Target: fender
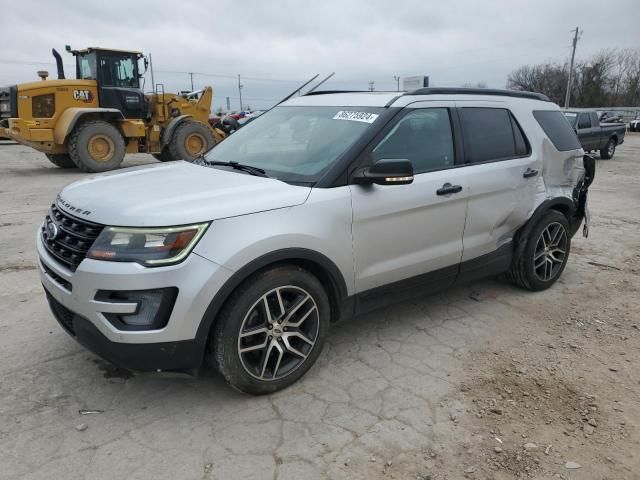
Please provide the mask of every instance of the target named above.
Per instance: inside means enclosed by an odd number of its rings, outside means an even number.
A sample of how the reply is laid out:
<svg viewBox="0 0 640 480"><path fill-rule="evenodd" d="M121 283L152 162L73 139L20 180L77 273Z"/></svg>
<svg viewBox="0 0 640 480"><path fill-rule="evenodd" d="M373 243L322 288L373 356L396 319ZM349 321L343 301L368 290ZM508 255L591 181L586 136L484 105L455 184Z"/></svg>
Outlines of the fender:
<svg viewBox="0 0 640 480"><path fill-rule="evenodd" d="M164 130L162 137L162 146L167 145L171 140L173 134L177 126L187 119L192 117L192 115L186 114L185 115L181 115L172 119Z"/></svg>
<svg viewBox="0 0 640 480"><path fill-rule="evenodd" d="M349 301L346 282L335 263L324 255L313 250L301 248L286 248L268 253L253 260L235 272L214 296L201 321L196 334L196 344L203 349L201 353L203 357L211 329L219 312L231 294L243 281L256 272L270 265L287 262L296 263L308 263L313 264L323 270L326 278L321 280L329 280L333 292L328 292L333 299L332 310L337 309L337 313L353 313L353 302Z"/></svg>
<svg viewBox="0 0 640 480"><path fill-rule="evenodd" d="M547 199L540 204L525 224L518 230L514 236L514 254L519 254L523 252L527 242L520 241L523 237L527 237L533 227L542 216L547 212L552 209L560 211L567 217L572 231L571 234L574 234L582 219L576 217L577 207L575 203L570 199L565 197L555 197L557 198ZM577 226L573 226L577 223Z"/></svg>
<svg viewBox="0 0 640 480"><path fill-rule="evenodd" d="M86 115L94 115L109 120L119 120L124 119L123 115L118 109L110 108L67 108L61 115L56 124L53 135L54 143L61 145L65 143L66 138L74 128L79 120Z"/></svg>

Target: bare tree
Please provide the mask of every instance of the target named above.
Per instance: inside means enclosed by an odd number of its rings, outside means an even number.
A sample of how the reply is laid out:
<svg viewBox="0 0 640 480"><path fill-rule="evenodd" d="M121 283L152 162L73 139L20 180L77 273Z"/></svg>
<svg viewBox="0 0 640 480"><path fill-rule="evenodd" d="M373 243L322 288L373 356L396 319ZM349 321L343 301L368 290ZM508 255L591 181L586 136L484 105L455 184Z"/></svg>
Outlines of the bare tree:
<svg viewBox="0 0 640 480"><path fill-rule="evenodd" d="M614 106L618 105L635 106L640 102L640 49L603 50L586 60L576 62L574 69L575 79L571 93L572 105L580 107ZM549 62L537 65L525 65L508 74L507 85L509 89L534 91L546 94L552 101L561 104L565 96L568 77L568 65Z"/></svg>

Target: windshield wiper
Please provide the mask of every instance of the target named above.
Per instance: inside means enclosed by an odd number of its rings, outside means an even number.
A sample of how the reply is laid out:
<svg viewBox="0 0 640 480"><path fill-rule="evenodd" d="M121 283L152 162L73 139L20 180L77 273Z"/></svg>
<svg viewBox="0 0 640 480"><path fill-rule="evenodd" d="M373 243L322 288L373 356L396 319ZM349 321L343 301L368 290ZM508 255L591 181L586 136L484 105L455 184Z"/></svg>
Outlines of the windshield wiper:
<svg viewBox="0 0 640 480"><path fill-rule="evenodd" d="M260 168L232 161L227 162L223 161L210 161L202 156L197 158L195 163L203 164L209 166L227 166L232 168L236 170L243 171L252 175L263 177L269 177L264 170Z"/></svg>

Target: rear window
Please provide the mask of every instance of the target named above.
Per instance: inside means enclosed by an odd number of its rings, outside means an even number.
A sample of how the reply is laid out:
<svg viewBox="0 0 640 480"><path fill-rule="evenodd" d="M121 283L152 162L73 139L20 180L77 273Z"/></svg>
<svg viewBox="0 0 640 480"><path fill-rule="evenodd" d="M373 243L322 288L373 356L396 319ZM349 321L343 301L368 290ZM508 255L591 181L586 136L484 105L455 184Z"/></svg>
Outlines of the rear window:
<svg viewBox="0 0 640 480"><path fill-rule="evenodd" d="M462 108L460 112L465 134L465 144L469 162L476 163L518 157L528 154L528 144L519 126L507 109L473 107L471 108Z"/></svg>
<svg viewBox="0 0 640 480"><path fill-rule="evenodd" d="M545 133L558 151L568 151L582 148L571 125L561 111L534 111L533 114Z"/></svg>

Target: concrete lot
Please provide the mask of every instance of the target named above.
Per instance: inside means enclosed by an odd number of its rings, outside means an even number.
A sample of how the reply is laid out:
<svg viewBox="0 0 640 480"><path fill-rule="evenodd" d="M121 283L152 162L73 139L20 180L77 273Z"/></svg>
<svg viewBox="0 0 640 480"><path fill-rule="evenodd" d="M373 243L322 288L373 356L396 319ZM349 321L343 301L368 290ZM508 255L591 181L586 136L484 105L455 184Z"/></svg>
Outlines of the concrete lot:
<svg viewBox="0 0 640 480"><path fill-rule="evenodd" d="M35 230L58 191L65 185L86 175L53 167L43 155L18 145L0 145L0 474L0 478L87 479L162 478L180 479L447 478L511 478L640 479L640 370L639 291L640 254L640 135L630 136L611 161L600 161L590 201L594 217L591 238L576 237L566 272L554 289L536 294L523 292L500 280L486 280L370 314L336 326L317 365L298 384L273 396L253 398L232 391L211 371L196 378L175 374L131 374L112 368L81 347L58 326L48 310L37 273L34 249ZM126 166L156 161L149 156L138 155L127 158ZM80 409L96 409L104 412L80 416Z"/></svg>

